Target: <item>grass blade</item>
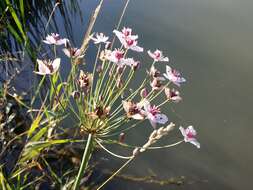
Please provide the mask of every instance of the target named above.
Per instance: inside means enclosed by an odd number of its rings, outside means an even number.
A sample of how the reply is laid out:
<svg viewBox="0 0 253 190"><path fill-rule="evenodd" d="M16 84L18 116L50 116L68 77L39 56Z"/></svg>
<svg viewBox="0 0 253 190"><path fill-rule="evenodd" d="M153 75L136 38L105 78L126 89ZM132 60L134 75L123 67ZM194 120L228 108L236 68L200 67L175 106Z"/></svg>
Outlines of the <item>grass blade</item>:
<svg viewBox="0 0 253 190"><path fill-rule="evenodd" d="M20 32L25 42L26 40L27 42L27 37L25 33L24 32L22 25L16 13L9 0L5 0L7 5L8 5L9 9L10 12Z"/></svg>

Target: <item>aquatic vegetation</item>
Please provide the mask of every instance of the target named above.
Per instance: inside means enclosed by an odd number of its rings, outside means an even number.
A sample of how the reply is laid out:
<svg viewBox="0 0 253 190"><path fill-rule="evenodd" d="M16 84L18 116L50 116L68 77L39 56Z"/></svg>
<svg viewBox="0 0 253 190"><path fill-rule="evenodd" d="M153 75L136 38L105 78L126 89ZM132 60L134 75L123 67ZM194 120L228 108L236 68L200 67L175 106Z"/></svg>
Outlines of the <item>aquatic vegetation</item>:
<svg viewBox="0 0 253 190"><path fill-rule="evenodd" d="M163 107L168 103L176 103L182 100L180 93L171 86L175 84L178 88L185 80L179 72L166 65L166 73L162 75L160 70L154 67L163 62L169 62L169 58L163 55L162 51L158 50L145 52L143 47L138 46L138 35L134 34L132 28L124 27L119 31L120 22L117 28L112 31L120 42L120 47L116 47L113 39L100 32L94 35L91 31L103 1L101 1L94 13L81 47L72 47L70 39L62 38L56 33L49 34L43 41L45 46L52 45L53 55L42 54L36 61L38 66L34 68L35 76L40 77L38 83L35 82L35 90L29 103L24 103L15 93L8 93L12 97L26 108L32 120L30 128L23 134L25 141L16 164L11 169L10 175L13 179L24 177L24 171L36 167L44 176L43 167L50 171L50 175L59 184L65 188L75 190L79 189L82 180L90 165L90 160L97 147L117 158L127 161L103 183L96 189L101 189L106 184L141 153L153 149L170 148L185 142L190 142L199 148L201 146L196 139L196 132L191 125L186 129L178 127L184 137L174 143L161 146L154 146L161 138L165 138L176 126L164 112ZM82 158L78 164L78 172L66 170L67 174L60 177L55 173L47 160L47 153L55 149L51 148L68 144L72 147L75 143L84 147ZM124 143L124 134L147 121L150 123L150 128L146 127L141 130L150 130L150 134L142 145L129 145ZM137 80L137 76L142 72L143 63L137 59L140 54L149 56L154 60L150 64L146 63L145 67L151 66L141 80ZM127 147L131 149L129 155L120 155L106 147L111 144L117 144L123 148ZM86 62L85 57L88 46L95 46L97 50L94 63ZM63 64L69 64L70 70L65 77L61 74ZM61 63L60 51L68 57L68 63ZM68 127L61 127L66 120L72 121ZM44 92L42 87L46 80L47 88ZM132 51L136 57L130 57ZM52 55L51 60L45 58ZM88 69L92 65L92 72ZM135 84L134 90L130 87ZM120 139L115 142L115 137ZM0 170L0 177L3 176ZM162 63L160 67L165 67Z"/></svg>

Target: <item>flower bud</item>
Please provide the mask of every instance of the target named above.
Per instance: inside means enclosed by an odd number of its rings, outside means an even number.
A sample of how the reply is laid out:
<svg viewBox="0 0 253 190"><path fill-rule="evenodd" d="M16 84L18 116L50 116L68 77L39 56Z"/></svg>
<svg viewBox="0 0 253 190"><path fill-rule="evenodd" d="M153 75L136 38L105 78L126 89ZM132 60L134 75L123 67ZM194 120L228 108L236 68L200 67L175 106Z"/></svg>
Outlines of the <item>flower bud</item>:
<svg viewBox="0 0 253 190"><path fill-rule="evenodd" d="M140 95L142 98L146 98L148 94L148 90L145 88L141 90Z"/></svg>
<svg viewBox="0 0 253 190"><path fill-rule="evenodd" d="M76 91L73 91L72 94L71 94L74 99L79 99L80 97L80 92Z"/></svg>
<svg viewBox="0 0 253 190"><path fill-rule="evenodd" d="M152 89L155 90L160 90L162 87L161 81L157 78L154 78L150 85L151 85Z"/></svg>
<svg viewBox="0 0 253 190"><path fill-rule="evenodd" d="M116 74L120 74L118 75L122 74L123 71L123 67L119 66L118 65L116 72Z"/></svg>
<svg viewBox="0 0 253 190"><path fill-rule="evenodd" d="M100 74L102 71L103 70L102 65L98 65L96 69L96 71Z"/></svg>
<svg viewBox="0 0 253 190"><path fill-rule="evenodd" d="M117 88L121 88L123 85L122 79L119 77L116 82L116 84Z"/></svg>
<svg viewBox="0 0 253 190"><path fill-rule="evenodd" d="M120 133L119 138L119 142L122 143L125 141L125 133Z"/></svg>
<svg viewBox="0 0 253 190"><path fill-rule="evenodd" d="M98 99L101 103L104 99L102 95L101 95L100 94Z"/></svg>
<svg viewBox="0 0 253 190"><path fill-rule="evenodd" d="M140 62L138 60L132 67L134 71L135 71L140 68Z"/></svg>

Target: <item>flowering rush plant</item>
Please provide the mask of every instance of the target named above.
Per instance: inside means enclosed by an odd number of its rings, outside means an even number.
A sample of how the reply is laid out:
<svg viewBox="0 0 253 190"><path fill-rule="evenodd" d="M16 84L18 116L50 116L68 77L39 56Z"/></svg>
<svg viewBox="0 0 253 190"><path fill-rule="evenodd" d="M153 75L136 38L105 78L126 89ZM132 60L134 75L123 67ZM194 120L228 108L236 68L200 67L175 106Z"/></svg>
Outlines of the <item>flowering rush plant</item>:
<svg viewBox="0 0 253 190"><path fill-rule="evenodd" d="M101 188L109 181L140 153L150 149L167 148L178 145L183 142L188 142L200 149L200 145L196 138L197 133L191 125L185 129L179 126L179 131L182 135L182 140L169 145L159 147L153 146L157 141L167 135L176 126L162 110L162 107L171 103L179 103L182 99L179 92L176 88L187 81L179 72L168 65L169 59L160 49L145 51L138 42L139 38L130 28L125 27L120 30L116 29L112 31L120 43L119 47L115 47L114 41L102 33L93 34L89 36L88 41L93 41L93 45L97 47L97 52L95 62L91 73L85 67L90 64L84 61L85 55L83 50L72 46L70 40L63 38L58 34L52 34L47 36L44 42L52 46L56 49L56 46L66 45L61 51L69 58L71 67L68 77L64 81L59 73L62 66L61 60L57 55L57 50L53 61L37 59L38 67L35 73L43 76L42 80L48 75L51 82L51 92L49 96L52 102L50 109L54 112L68 113L66 117L71 116L78 124L76 130L86 135L85 148L80 168L73 185L73 189L78 189L82 177L86 169L93 150L98 145L108 153L121 159L127 160L125 164L97 189ZM150 127L142 126L144 130L150 130L151 134L143 145L136 145L129 156L120 155L113 152L106 147L108 142L126 146L123 141L125 133L130 129L134 130L139 125L147 120L150 124ZM145 74L141 81L136 81L135 76L142 71L138 69L145 65L136 59L127 55L131 51L137 54L146 54L150 60L150 67ZM139 84L134 90L130 88L132 81ZM165 68L165 71L156 69L158 64ZM119 141L112 140L114 136L119 136ZM156 104L153 102L160 102Z"/></svg>

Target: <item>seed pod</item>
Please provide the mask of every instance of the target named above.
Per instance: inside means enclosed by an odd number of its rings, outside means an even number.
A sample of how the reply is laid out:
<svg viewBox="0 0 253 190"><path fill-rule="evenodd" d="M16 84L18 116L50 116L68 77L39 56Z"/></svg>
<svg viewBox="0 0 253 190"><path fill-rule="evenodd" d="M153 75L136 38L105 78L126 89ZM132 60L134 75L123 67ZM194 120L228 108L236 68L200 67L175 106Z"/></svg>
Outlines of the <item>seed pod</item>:
<svg viewBox="0 0 253 190"><path fill-rule="evenodd" d="M133 151L133 156L137 156L139 153L139 148L135 148Z"/></svg>

